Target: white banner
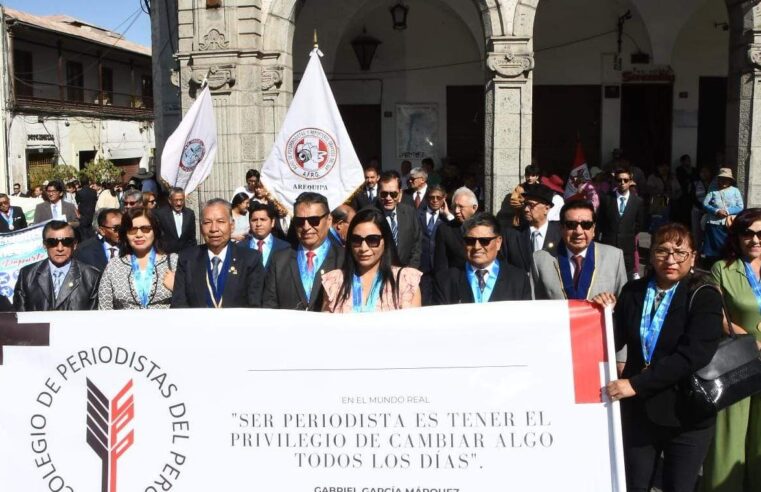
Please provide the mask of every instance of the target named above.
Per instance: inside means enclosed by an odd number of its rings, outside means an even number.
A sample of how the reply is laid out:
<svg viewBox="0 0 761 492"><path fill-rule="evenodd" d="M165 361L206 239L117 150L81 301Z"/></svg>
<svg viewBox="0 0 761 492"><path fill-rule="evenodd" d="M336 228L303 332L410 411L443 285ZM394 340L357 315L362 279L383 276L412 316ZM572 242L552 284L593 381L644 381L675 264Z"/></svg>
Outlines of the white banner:
<svg viewBox="0 0 761 492"><path fill-rule="evenodd" d="M12 302L16 283L20 269L27 265L40 261L47 258L47 253L42 241L42 233L45 223L41 223L18 231L0 234L0 295L7 297Z"/></svg>
<svg viewBox="0 0 761 492"><path fill-rule="evenodd" d="M342 119L319 58L322 54L316 49L311 52L309 61L280 131L275 140L272 150L261 171L262 183L289 212L293 215L293 202L304 191L318 192L327 198L331 210L342 204L364 181L363 170Z"/></svg>
<svg viewBox="0 0 761 492"><path fill-rule="evenodd" d="M216 310L55 313L23 313L18 316L27 339L50 323L48 346L4 346L0 377L0 441L0 483L3 491L141 492L145 491L392 492L443 491L490 492L496 490L610 492L622 481L616 405L599 401L610 365L603 363L604 339L600 313L589 307L570 309L564 302L520 302L426 308L391 313L334 315L286 311ZM11 330L7 318L1 318L0 337Z"/></svg>

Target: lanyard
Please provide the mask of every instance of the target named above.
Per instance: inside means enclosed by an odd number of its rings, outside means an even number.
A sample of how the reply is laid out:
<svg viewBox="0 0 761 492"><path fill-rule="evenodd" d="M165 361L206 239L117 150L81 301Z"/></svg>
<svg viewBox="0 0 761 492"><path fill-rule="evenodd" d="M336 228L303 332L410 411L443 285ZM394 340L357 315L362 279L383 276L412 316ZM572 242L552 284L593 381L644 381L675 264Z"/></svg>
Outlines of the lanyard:
<svg viewBox="0 0 761 492"><path fill-rule="evenodd" d="M757 301L758 306L761 312L761 284L756 277L750 263L743 261L747 278L751 288Z"/></svg>
<svg viewBox="0 0 761 492"><path fill-rule="evenodd" d="M666 316L675 291L679 284L678 282L667 291L654 314L652 312L656 294L655 280L651 280L648 284L640 325L640 335L644 360L647 366L649 366Z"/></svg>
<svg viewBox="0 0 761 492"><path fill-rule="evenodd" d="M231 259L233 255L233 251L230 243L228 243L227 253L226 253L224 262L220 266L220 270L218 276L216 285L212 282L213 276L210 262L207 256L206 281L208 296L207 303L209 307L218 308L222 308L223 297L227 276L231 269Z"/></svg>
<svg viewBox="0 0 761 492"><path fill-rule="evenodd" d="M595 244L593 240L589 244L582 266L578 281L578 288L574 287L573 277L571 273L570 264L570 254L562 241L558 246L558 256L557 261L563 286L567 299L586 300L594 278L595 266Z"/></svg>
<svg viewBox="0 0 761 492"><path fill-rule="evenodd" d="M134 255L131 255L131 263L133 279L138 300L142 308L146 308L149 304L151 291L155 274L156 249L151 249L149 256L148 263L144 271L140 269L137 259Z"/></svg>
<svg viewBox="0 0 761 492"><path fill-rule="evenodd" d="M466 263L466 273L468 281L476 303L484 303L489 302L492 293L496 283L500 268L499 260L495 260L492 269L489 273L485 282L485 287L483 292L480 290L477 276L475 275L475 271L470 263Z"/></svg>
<svg viewBox="0 0 761 492"><path fill-rule="evenodd" d="M376 309L376 304L380 296L380 290L382 282L380 272L377 272L375 277L365 304L362 306L362 287L361 278L355 274L353 274L352 285L352 308L353 312L374 312Z"/></svg>
<svg viewBox="0 0 761 492"><path fill-rule="evenodd" d="M314 258L313 268L311 272L308 272L306 258L306 251L300 246L297 256L297 263L300 276L307 300L309 303L317 271L320 269L322 262L327 255L330 245L330 240L326 238L322 245L314 251L316 254Z"/></svg>

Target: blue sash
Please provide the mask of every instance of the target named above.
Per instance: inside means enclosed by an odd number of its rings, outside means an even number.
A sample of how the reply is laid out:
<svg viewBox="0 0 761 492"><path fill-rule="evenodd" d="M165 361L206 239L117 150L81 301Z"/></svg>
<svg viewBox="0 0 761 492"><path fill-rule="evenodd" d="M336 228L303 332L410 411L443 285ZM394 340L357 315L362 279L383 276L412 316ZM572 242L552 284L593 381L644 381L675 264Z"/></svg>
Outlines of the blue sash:
<svg viewBox="0 0 761 492"><path fill-rule="evenodd" d="M640 335L643 357L646 365L650 365L651 360L671 302L673 298L675 291L679 284L678 282L668 290L653 315L652 311L656 294L656 287L654 279L649 281L646 296L643 308L640 326Z"/></svg>
<svg viewBox="0 0 761 492"><path fill-rule="evenodd" d="M302 285L304 289L307 302L310 302L310 299L315 277L323 262L326 257L331 246L330 244L330 240L326 238L320 247L315 251L316 255L314 259L313 271L310 273L307 268L306 256L303 247L299 246L297 253L297 262Z"/></svg>
<svg viewBox="0 0 761 492"><path fill-rule="evenodd" d="M232 247L232 243L228 243L226 256L224 261L220 267L220 271L218 277L217 285L214 284L213 279L213 275L211 267L211 262L208 257L208 253L207 252L206 263L207 276L206 281L208 289L207 290L206 299L208 307L221 307L227 278L229 272L233 254Z"/></svg>
<svg viewBox="0 0 761 492"><path fill-rule="evenodd" d="M380 296L380 290L382 282L380 272L377 272L365 304L366 305L362 305L362 289L361 278L355 274L353 275L352 284L352 312L374 312L376 309L376 304Z"/></svg>
<svg viewBox="0 0 761 492"><path fill-rule="evenodd" d="M758 307L761 312L761 284L756 277L754 272L751 266L748 262L743 261L747 278L751 288L757 301Z"/></svg>
<svg viewBox="0 0 761 492"><path fill-rule="evenodd" d="M155 274L156 249L151 249L146 270L142 271L135 256L131 254L131 261L132 275L135 287L135 291L139 302L142 307L146 308L150 301L150 295Z"/></svg>
<svg viewBox="0 0 761 492"><path fill-rule="evenodd" d="M564 243L560 242L557 249L557 260L564 289L567 299L582 300L586 300L593 280L595 268L595 244L592 240L588 246L586 255L583 262L578 282L578 289L574 287L573 277L570 264L571 259Z"/></svg>
<svg viewBox="0 0 761 492"><path fill-rule="evenodd" d="M0 213L8 225L8 229L10 230L14 230L13 219L13 209L9 209L8 216L4 215L6 214Z"/></svg>
<svg viewBox="0 0 761 492"><path fill-rule="evenodd" d="M491 296L497 280L500 268L500 264L498 260L495 260L493 266L492 271L489 273L485 282L485 287L482 293L479 287L478 278L475 274L475 271L469 262L466 263L466 275L476 304L477 303L488 303Z"/></svg>

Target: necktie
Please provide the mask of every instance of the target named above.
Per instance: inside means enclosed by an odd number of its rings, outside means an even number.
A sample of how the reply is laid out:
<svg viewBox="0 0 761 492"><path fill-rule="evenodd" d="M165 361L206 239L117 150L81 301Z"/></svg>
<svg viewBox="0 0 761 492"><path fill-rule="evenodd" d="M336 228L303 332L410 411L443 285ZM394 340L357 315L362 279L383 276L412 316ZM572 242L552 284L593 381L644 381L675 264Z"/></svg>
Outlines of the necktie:
<svg viewBox="0 0 761 492"><path fill-rule="evenodd" d="M308 251L307 253L306 251L307 265L307 271L311 273L314 271L314 259L316 255L313 251Z"/></svg>
<svg viewBox="0 0 761 492"><path fill-rule="evenodd" d="M620 203L619 204L619 215L623 215L624 214L626 199L625 201L625 197L621 196L619 199Z"/></svg>
<svg viewBox="0 0 761 492"><path fill-rule="evenodd" d="M371 201L374 200L374 190L375 189L371 188L369 189L368 190L368 197Z"/></svg>
<svg viewBox="0 0 761 492"><path fill-rule="evenodd" d="M257 248L260 253L264 252L263 251L263 245L264 241L262 240L257 240Z"/></svg>
<svg viewBox="0 0 761 492"><path fill-rule="evenodd" d="M394 210L389 216L392 233L393 238L395 243L398 245L398 225L396 219L396 213Z"/></svg>
<svg viewBox="0 0 761 492"><path fill-rule="evenodd" d="M575 266L575 270L573 276L574 289L578 288L578 282L579 280L584 258L580 255L574 255L572 258L574 262Z"/></svg>
<svg viewBox="0 0 761 492"><path fill-rule="evenodd" d="M533 251L538 251L542 249L542 239L541 232L537 230L531 233L531 235L532 247Z"/></svg>
<svg viewBox="0 0 761 492"><path fill-rule="evenodd" d="M59 294L61 286L62 286L64 277L64 273L60 270L56 270L53 274L53 280L55 297L57 298Z"/></svg>
<svg viewBox="0 0 761 492"><path fill-rule="evenodd" d="M479 289L483 294L486 285L485 278L488 272L486 269L480 269L475 271L475 273L478 279L478 283Z"/></svg>
<svg viewBox="0 0 761 492"><path fill-rule="evenodd" d="M221 260L219 257L215 256L211 258L212 266L212 278L215 288L218 288L217 282L218 282L219 273Z"/></svg>
<svg viewBox="0 0 761 492"><path fill-rule="evenodd" d="M433 231L436 220L437 215L436 213L432 213L427 225L427 227L429 234L430 235Z"/></svg>
<svg viewBox="0 0 761 492"><path fill-rule="evenodd" d="M109 255L110 253L109 259L113 259L115 256L116 248L114 247L109 247Z"/></svg>
<svg viewBox="0 0 761 492"><path fill-rule="evenodd" d="M53 204L52 207L53 208L52 215L54 219L60 218L59 217L58 204Z"/></svg>
<svg viewBox="0 0 761 492"><path fill-rule="evenodd" d="M415 193L415 200L414 198L415 207L418 208L421 202L420 190Z"/></svg>

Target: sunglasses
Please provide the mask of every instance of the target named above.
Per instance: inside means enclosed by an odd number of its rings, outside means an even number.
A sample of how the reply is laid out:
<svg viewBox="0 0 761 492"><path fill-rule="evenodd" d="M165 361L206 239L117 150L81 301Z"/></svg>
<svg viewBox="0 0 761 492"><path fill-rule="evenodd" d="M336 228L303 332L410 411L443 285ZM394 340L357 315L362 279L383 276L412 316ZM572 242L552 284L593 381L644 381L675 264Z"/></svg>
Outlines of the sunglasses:
<svg viewBox="0 0 761 492"><path fill-rule="evenodd" d="M60 243L65 247L72 247L76 241L74 237L62 237L60 238L45 238L43 242L47 248L52 248L57 247Z"/></svg>
<svg viewBox="0 0 761 492"><path fill-rule="evenodd" d="M317 227L321 223L322 219L326 217L329 214L327 213L320 216L299 217L295 217L291 220L296 227L303 227L308 222L311 227Z"/></svg>
<svg viewBox="0 0 761 492"><path fill-rule="evenodd" d="M364 241L369 248L375 248L379 247L382 240L383 236L379 234L375 234L369 235L363 237L358 235L352 234L349 239L350 242L353 247L360 247Z"/></svg>
<svg viewBox="0 0 761 492"><path fill-rule="evenodd" d="M469 247L474 247L477 242L483 247L485 248L489 246L493 240L497 238L497 236L487 237L477 237L465 236L464 239L465 245Z"/></svg>
<svg viewBox="0 0 761 492"><path fill-rule="evenodd" d="M110 226L108 226L102 225L100 227L106 230L107 230L117 233L120 227L120 225Z"/></svg>
<svg viewBox="0 0 761 492"><path fill-rule="evenodd" d="M151 204L155 204L156 202L156 200L154 199L150 200L148 200L148 203Z"/></svg>
<svg viewBox="0 0 761 492"><path fill-rule="evenodd" d="M618 178L614 180L618 183L624 184L629 182L631 180L627 178Z"/></svg>
<svg viewBox="0 0 761 492"><path fill-rule="evenodd" d="M753 231L752 229L747 229L743 231L740 234L743 239L747 240L751 240L754 236L759 240L761 241L761 230L757 231Z"/></svg>
<svg viewBox="0 0 761 492"><path fill-rule="evenodd" d="M133 207L137 205L138 202L136 201L124 201L124 205L127 206Z"/></svg>
<svg viewBox="0 0 761 492"><path fill-rule="evenodd" d="M139 231L145 234L152 232L153 228L149 225L143 225L145 226L140 226L132 227L128 229L126 231L128 235L135 235Z"/></svg>
<svg viewBox="0 0 761 492"><path fill-rule="evenodd" d="M595 221L564 221L563 224L567 230L576 230L580 225L584 231L589 230L595 225Z"/></svg>
<svg viewBox="0 0 761 492"><path fill-rule="evenodd" d="M438 201L443 200L446 198L442 195L443 196L435 195L429 195L428 199L430 200L428 201Z"/></svg>
<svg viewBox="0 0 761 492"><path fill-rule="evenodd" d="M379 193L379 194L381 198L386 198L391 197L389 198L396 199L400 193L396 191L389 192L387 191L383 191Z"/></svg>

